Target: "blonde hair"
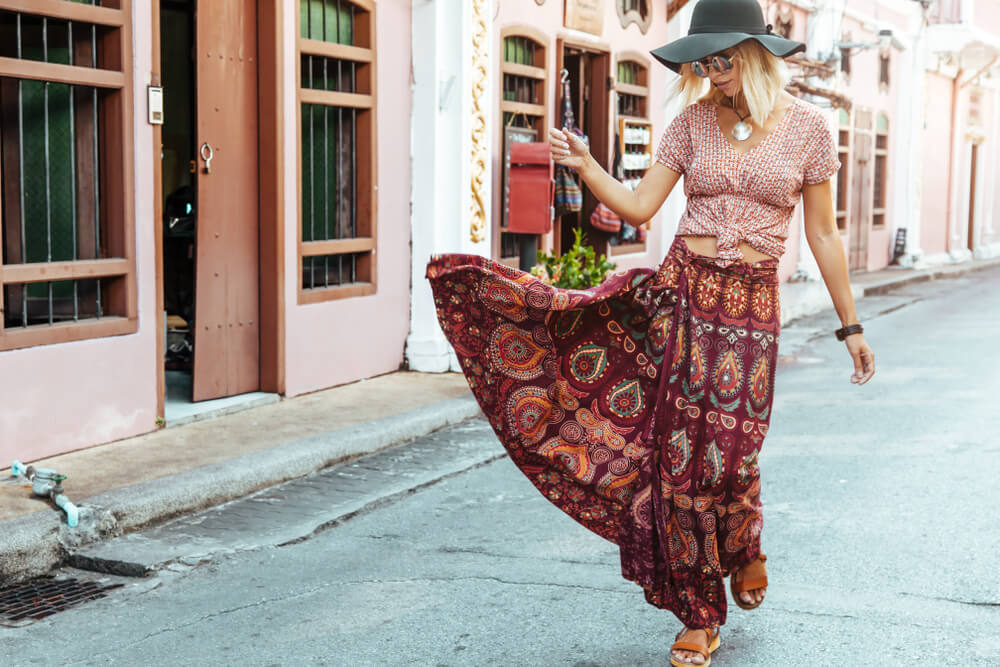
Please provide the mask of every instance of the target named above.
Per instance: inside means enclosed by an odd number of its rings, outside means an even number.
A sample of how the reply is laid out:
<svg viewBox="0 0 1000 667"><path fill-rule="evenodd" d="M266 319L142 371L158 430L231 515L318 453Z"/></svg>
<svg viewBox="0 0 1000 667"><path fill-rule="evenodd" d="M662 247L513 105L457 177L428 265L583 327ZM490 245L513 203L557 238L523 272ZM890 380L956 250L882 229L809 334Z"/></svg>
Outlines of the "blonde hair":
<svg viewBox="0 0 1000 667"><path fill-rule="evenodd" d="M763 126L781 92L789 82L789 71L784 61L767 50L755 40L749 39L732 47L733 60L738 61L741 75L740 89L736 94L738 103L739 99L744 99L755 125ZM720 90L712 85L707 77L700 77L692 71L690 63L683 63L681 67L680 77L673 82L668 98L681 97L684 108L697 101L704 101L721 106L729 106L728 97Z"/></svg>

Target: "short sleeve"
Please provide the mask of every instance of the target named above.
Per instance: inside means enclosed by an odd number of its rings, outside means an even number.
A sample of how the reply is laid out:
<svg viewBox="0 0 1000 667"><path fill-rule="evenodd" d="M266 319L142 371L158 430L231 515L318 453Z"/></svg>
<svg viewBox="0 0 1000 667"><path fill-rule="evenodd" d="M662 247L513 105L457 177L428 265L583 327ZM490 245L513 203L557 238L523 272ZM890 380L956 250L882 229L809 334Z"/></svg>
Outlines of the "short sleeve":
<svg viewBox="0 0 1000 667"><path fill-rule="evenodd" d="M812 185L823 182L831 178L841 168L841 163L838 158L838 150L828 125L822 116L817 116L816 120L812 125L812 129L807 134L804 144L806 148L805 160L803 170L803 183Z"/></svg>
<svg viewBox="0 0 1000 667"><path fill-rule="evenodd" d="M681 111L667 127L660 141L656 154L656 161L661 164L679 173L685 173L693 158L693 149L691 135L691 117L690 106Z"/></svg>

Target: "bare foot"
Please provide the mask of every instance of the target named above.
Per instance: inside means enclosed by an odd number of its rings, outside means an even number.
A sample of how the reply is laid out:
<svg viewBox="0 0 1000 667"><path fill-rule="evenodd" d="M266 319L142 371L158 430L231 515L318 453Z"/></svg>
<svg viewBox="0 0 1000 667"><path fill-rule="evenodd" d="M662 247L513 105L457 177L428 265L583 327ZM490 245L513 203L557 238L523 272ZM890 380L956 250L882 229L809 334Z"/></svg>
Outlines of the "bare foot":
<svg viewBox="0 0 1000 667"><path fill-rule="evenodd" d="M740 592L740 597L742 601L748 604L759 603L764 599L766 588L760 588L749 591Z"/></svg>
<svg viewBox="0 0 1000 667"><path fill-rule="evenodd" d="M766 591L767 576L765 563L766 557L762 555L757 559L752 561L741 568L732 572L730 576L737 585L742 582L753 582L755 581L766 584L762 587L745 591L741 591L738 595L741 602L748 605L754 605L759 604L763 601Z"/></svg>
<svg viewBox="0 0 1000 667"><path fill-rule="evenodd" d="M707 651L709 647L709 643L714 635L710 629L695 629L685 628L681 634L679 634L675 641L684 641L693 643L704 646ZM679 663L692 665L703 665L706 660L702 654L697 652L680 649L673 649L671 652L672 657Z"/></svg>

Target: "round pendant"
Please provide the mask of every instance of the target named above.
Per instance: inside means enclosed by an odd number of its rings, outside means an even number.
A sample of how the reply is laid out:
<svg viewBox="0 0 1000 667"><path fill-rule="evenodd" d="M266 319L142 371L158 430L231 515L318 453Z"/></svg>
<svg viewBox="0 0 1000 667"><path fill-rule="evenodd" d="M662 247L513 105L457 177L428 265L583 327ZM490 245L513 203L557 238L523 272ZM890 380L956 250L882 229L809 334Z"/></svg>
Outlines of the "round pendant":
<svg viewBox="0 0 1000 667"><path fill-rule="evenodd" d="M752 127L747 123L742 121L735 124L732 130L732 135L738 140L743 141L750 137L752 133Z"/></svg>

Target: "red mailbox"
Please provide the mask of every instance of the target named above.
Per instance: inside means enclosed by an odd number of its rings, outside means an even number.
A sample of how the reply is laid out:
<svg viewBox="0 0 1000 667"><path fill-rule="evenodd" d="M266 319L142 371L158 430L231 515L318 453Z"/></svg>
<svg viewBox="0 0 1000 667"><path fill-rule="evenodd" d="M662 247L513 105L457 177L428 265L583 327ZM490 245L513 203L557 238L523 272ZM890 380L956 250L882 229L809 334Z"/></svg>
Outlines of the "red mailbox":
<svg viewBox="0 0 1000 667"><path fill-rule="evenodd" d="M548 142L529 142L510 144L510 162L508 180L509 193L508 197L509 205L507 223L509 233L544 234L551 230L553 215L553 164L550 158L550 148Z"/></svg>

